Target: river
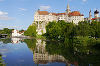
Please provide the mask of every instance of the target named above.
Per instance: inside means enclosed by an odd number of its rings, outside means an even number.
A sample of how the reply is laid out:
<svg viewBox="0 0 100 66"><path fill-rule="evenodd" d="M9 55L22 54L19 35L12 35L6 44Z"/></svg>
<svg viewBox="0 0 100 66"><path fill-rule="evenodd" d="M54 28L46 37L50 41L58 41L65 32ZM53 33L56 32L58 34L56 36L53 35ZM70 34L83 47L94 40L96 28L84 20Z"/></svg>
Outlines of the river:
<svg viewBox="0 0 100 66"><path fill-rule="evenodd" d="M71 44L65 44L61 42L44 41L40 39L30 39L14 38L10 38L6 39L0 39L0 66L100 66L100 50L98 49L96 49L88 47L80 46L82 47L78 46L74 45L74 46Z"/></svg>

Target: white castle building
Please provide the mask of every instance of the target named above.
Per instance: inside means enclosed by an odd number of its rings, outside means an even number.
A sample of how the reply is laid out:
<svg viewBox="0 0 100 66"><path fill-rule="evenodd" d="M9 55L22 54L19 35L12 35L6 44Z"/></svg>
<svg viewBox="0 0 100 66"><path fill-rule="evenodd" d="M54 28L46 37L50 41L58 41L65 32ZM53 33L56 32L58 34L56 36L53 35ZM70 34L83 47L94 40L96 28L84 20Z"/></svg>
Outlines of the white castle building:
<svg viewBox="0 0 100 66"><path fill-rule="evenodd" d="M25 31L20 32L17 30L12 30L12 37L19 37L23 36L24 32Z"/></svg>
<svg viewBox="0 0 100 66"><path fill-rule="evenodd" d="M72 22L76 24L78 24L78 22L83 21L84 21L84 15L82 14L78 11L72 11L72 13L69 7L69 5L67 5L67 7L66 12L62 13L51 13L47 11L41 11L39 10L35 12L34 16L34 20L33 24L36 24L37 26L37 30L36 30L39 35L43 35L41 34L46 33L46 29L45 28L48 23L49 22L56 21L63 20L67 22Z"/></svg>
<svg viewBox="0 0 100 66"><path fill-rule="evenodd" d="M89 17L85 18L85 21L89 21L90 22L95 21L100 22L99 11L97 10L94 11L94 17L92 17L92 13L90 9L89 13Z"/></svg>

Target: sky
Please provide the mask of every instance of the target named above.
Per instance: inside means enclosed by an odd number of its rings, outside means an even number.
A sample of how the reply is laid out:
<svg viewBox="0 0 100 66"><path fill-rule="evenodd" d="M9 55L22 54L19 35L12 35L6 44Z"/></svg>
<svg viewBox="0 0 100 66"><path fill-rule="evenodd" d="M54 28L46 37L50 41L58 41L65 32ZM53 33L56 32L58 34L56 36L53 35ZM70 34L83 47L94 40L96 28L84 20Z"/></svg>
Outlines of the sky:
<svg viewBox="0 0 100 66"><path fill-rule="evenodd" d="M68 2L69 4L71 12L72 11L80 11L80 13L84 14L85 18L86 17L90 16L88 15L91 8L92 13L92 17L94 17L94 10L98 9L100 12L100 0L0 0L0 29L5 28L11 28L20 30L22 29L26 30L31 23L32 25L32 23L34 20L34 13L39 9L43 11L46 11L60 13L65 12L65 11L67 7Z"/></svg>

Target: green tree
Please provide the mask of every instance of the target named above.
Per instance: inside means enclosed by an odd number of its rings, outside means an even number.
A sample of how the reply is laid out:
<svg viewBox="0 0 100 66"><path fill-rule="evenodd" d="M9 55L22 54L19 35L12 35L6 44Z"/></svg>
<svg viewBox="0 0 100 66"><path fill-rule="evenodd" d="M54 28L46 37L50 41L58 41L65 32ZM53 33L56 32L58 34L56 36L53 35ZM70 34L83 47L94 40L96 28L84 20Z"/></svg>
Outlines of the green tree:
<svg viewBox="0 0 100 66"><path fill-rule="evenodd" d="M100 22L94 21L91 23L91 36L97 38L95 37L100 38Z"/></svg>
<svg viewBox="0 0 100 66"><path fill-rule="evenodd" d="M36 37L37 32L36 31L36 25L30 25L26 31L25 30L24 35L34 37Z"/></svg>
<svg viewBox="0 0 100 66"><path fill-rule="evenodd" d="M50 38L51 39L53 39L58 40L60 35L61 29L57 23L58 22L49 22L49 23L46 27L46 32L47 30L46 35L46 36Z"/></svg>
<svg viewBox="0 0 100 66"><path fill-rule="evenodd" d="M47 37L51 39L58 40L63 40L64 42L65 38L69 38L73 36L72 32L74 25L73 23L69 23L61 20L62 21L54 22L56 21L50 22L49 23L46 27L46 32L47 30L46 35Z"/></svg>
<svg viewBox="0 0 100 66"><path fill-rule="evenodd" d="M10 36L12 32L13 29L4 28L3 30L0 30L0 34L8 34L8 36Z"/></svg>
<svg viewBox="0 0 100 66"><path fill-rule="evenodd" d="M77 35L80 36L84 36L82 37L86 36L90 36L90 23L85 21L81 21L83 22L79 22L77 28L76 26L77 30Z"/></svg>

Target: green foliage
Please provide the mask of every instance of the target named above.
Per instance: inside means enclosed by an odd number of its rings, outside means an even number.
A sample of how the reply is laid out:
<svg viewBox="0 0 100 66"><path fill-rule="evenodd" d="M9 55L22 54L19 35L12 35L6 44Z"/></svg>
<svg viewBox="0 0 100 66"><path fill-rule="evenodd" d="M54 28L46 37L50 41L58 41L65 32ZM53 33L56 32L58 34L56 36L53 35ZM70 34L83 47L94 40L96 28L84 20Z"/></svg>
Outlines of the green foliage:
<svg viewBox="0 0 100 66"><path fill-rule="evenodd" d="M93 31L91 32L93 33L92 36L96 38L100 38L100 22L93 21L91 24L91 27Z"/></svg>
<svg viewBox="0 0 100 66"><path fill-rule="evenodd" d="M49 23L46 27L46 32L47 30L46 35L49 39L56 40L65 40L65 37L72 37L69 35L73 32L72 31L74 24L72 23L68 23L64 21L60 21L56 22L49 22Z"/></svg>
<svg viewBox="0 0 100 66"><path fill-rule="evenodd" d="M0 30L0 34L8 34L8 36L10 36L12 32L13 29L4 28L3 30Z"/></svg>
<svg viewBox="0 0 100 66"><path fill-rule="evenodd" d="M77 35L80 36L90 36L90 23L85 21L83 22L84 21L80 22L79 21L77 28L76 26L77 30Z"/></svg>
<svg viewBox="0 0 100 66"><path fill-rule="evenodd" d="M11 38L7 38L5 39L0 39L0 41L1 41L5 44L11 43Z"/></svg>
<svg viewBox="0 0 100 66"><path fill-rule="evenodd" d="M3 64L4 60L2 59L2 55L0 53L0 66L5 66L7 65Z"/></svg>
<svg viewBox="0 0 100 66"><path fill-rule="evenodd" d="M73 45L81 47L82 46L91 46L95 44L96 43L96 39L87 37L88 36L85 37L81 36L79 37L75 37L73 41Z"/></svg>
<svg viewBox="0 0 100 66"><path fill-rule="evenodd" d="M41 39L46 39L45 36L41 35L37 35L36 38Z"/></svg>
<svg viewBox="0 0 100 66"><path fill-rule="evenodd" d="M29 49L30 48L33 52L35 50L36 44L36 39L24 39L24 41L27 45Z"/></svg>
<svg viewBox="0 0 100 66"><path fill-rule="evenodd" d="M100 38L100 22L92 21L91 23L86 21L82 21L78 23L78 25L73 24L73 23L74 22L70 23L64 21L60 21L56 22L55 21L48 23L48 25L46 27L46 32L47 30L46 34L47 38L55 40L61 40L67 42L67 39L73 39L73 38L78 36L87 37L85 36L92 38Z"/></svg>
<svg viewBox="0 0 100 66"><path fill-rule="evenodd" d="M57 23L55 22L49 22L49 23L46 27L46 32L47 30L46 35L51 39L58 39L59 33L60 35L60 30L61 30Z"/></svg>
<svg viewBox="0 0 100 66"><path fill-rule="evenodd" d="M34 37L36 37L37 32L36 31L36 25L30 25L26 31L25 30L24 35Z"/></svg>
<svg viewBox="0 0 100 66"><path fill-rule="evenodd" d="M100 52L99 51L94 49L94 48L84 46L80 46L74 45L69 42L69 44L68 42L69 46L66 46L66 44L57 42L58 43L54 42L50 42L52 41L48 42L45 43L47 43L46 46L46 51L50 54L55 55L59 55L63 56L67 61L68 59L68 62L74 63L74 62L78 63L79 66L81 65L85 66L89 66L87 65L92 64L93 66L97 66L100 65L100 60L99 62L100 58ZM81 38L77 37L79 38L75 40L81 39L90 39L87 37L83 38L82 36ZM82 40L80 41L84 42ZM85 41L87 40L83 40Z"/></svg>

